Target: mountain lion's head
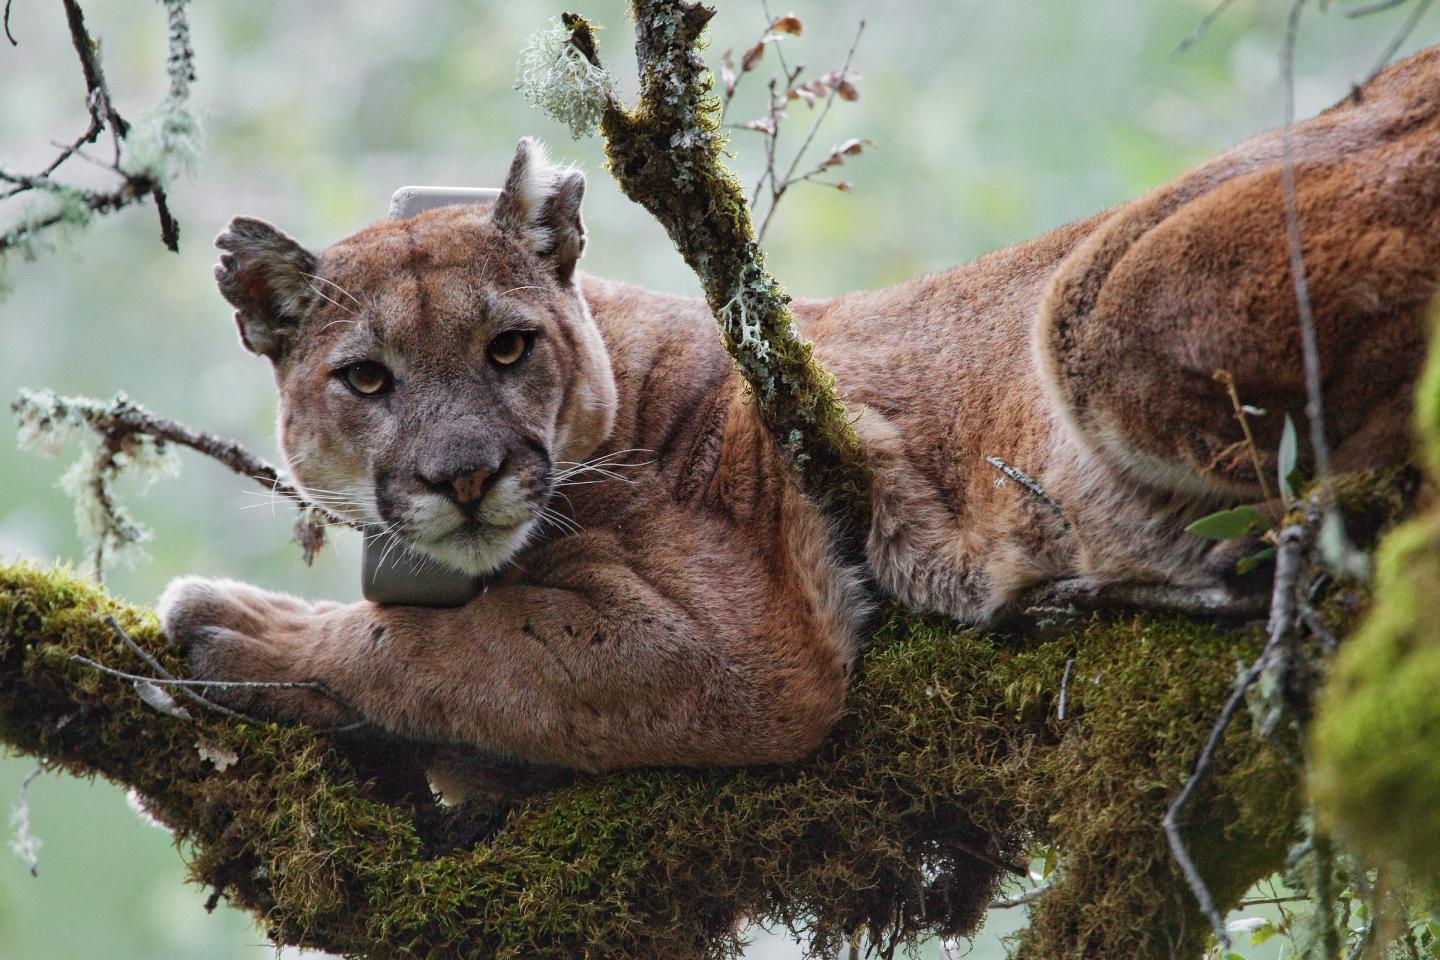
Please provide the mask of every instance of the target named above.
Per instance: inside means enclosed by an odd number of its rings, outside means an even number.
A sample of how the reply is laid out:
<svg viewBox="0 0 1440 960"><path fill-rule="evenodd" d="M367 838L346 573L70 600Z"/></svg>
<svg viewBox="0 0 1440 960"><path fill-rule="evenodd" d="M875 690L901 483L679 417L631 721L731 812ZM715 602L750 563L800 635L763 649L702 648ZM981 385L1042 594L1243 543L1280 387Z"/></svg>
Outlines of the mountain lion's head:
<svg viewBox="0 0 1440 960"><path fill-rule="evenodd" d="M585 182L580 172L548 165L539 145L522 139L499 198L492 205L443 208L371 226L315 255L263 220L236 218L215 242L224 252L215 271L221 293L235 308L242 343L272 362L278 386L280 446L306 496L344 516L389 528L420 554L473 574L492 572L520 550L536 529L553 489L556 464L582 461L607 437L613 423L616 390L606 349L574 281L575 266L586 241L579 209Z"/></svg>

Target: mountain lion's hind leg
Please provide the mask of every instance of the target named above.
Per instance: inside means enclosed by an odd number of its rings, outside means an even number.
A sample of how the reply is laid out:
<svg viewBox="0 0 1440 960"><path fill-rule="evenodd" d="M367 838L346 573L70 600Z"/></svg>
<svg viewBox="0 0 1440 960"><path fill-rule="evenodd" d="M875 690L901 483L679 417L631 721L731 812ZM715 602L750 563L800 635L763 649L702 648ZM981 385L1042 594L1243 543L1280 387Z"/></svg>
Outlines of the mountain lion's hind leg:
<svg viewBox="0 0 1440 960"><path fill-rule="evenodd" d="M1276 134L1251 142L1115 213L1061 265L1047 293L1034 346L1051 392L1081 441L1136 479L1166 490L1258 500L1257 476L1225 389L1211 378L1216 369L1231 373L1242 401L1269 412L1252 418L1262 469L1273 478L1274 458L1286 413L1301 427L1303 460L1306 389L1287 233L1282 169ZM1334 109L1296 129L1297 187L1305 266L1323 379L1327 431L1340 470L1376 466L1404 455L1410 395L1424 351L1428 307L1440 277L1440 103L1429 95L1404 108L1417 111L1405 125L1378 122L1400 106L1368 91L1362 105ZM1440 82L1438 60L1420 65L1429 84Z"/></svg>

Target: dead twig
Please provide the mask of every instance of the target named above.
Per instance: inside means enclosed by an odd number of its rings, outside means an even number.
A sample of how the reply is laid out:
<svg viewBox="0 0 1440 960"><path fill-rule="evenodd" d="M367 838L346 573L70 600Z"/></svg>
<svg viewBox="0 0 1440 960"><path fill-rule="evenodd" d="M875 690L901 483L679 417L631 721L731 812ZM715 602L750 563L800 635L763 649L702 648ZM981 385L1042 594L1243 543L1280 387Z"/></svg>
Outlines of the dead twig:
<svg viewBox="0 0 1440 960"><path fill-rule="evenodd" d="M770 203L757 231L757 240L762 240L773 217L779 201L790 187L825 168L823 163L810 174L799 177L794 176L799 164L809 149L832 108L836 98L845 90L850 82L850 68L854 54L866 25L866 20L860 19L854 37L839 71L837 82L830 84L824 103L795 154L783 177L776 179L774 171L774 149L769 152L767 165L771 190ZM838 151L832 151L830 159L836 158Z"/></svg>
<svg viewBox="0 0 1440 960"><path fill-rule="evenodd" d="M182 690L191 689L306 691L324 696L358 716L364 716L357 706L328 685L318 680L294 681L250 681L238 680L228 681L174 678L174 676L148 677L112 668L79 654L74 654L69 659L105 674L137 684L148 684L158 687L168 687ZM323 729L317 732L331 733L344 732L366 726L368 721L361 720L347 725ZM232 711L230 715L249 720L253 718ZM162 667L161 674L168 674Z"/></svg>
<svg viewBox="0 0 1440 960"><path fill-rule="evenodd" d="M1205 915L1211 923L1216 939L1225 950L1230 948L1230 940L1223 919L1206 884L1189 853L1181 831L1181 819L1198 788L1209 774L1225 733L1244 702L1247 691L1274 663L1294 626L1296 615L1297 592L1303 550L1309 538L1309 525L1295 524L1282 529L1277 538L1276 569L1267 640L1261 653L1239 678L1203 746L1191 776L1166 812L1162 822L1172 854Z"/></svg>
<svg viewBox="0 0 1440 960"><path fill-rule="evenodd" d="M151 654L136 643L111 615L104 618L107 624L118 638L165 681L178 679L171 673ZM195 703L223 715L241 719L254 719L245 714L209 700L190 686L177 686L179 692Z"/></svg>
<svg viewBox="0 0 1440 960"><path fill-rule="evenodd" d="M1366 86L1387 67L1403 45L1414 32L1422 18L1433 4L1433 0L1414 0L1414 5L1409 16L1389 41L1375 64L1360 86ZM1349 11L1346 16L1355 16L1362 15L1354 11Z"/></svg>
<svg viewBox="0 0 1440 960"><path fill-rule="evenodd" d="M1172 53L1172 57L1179 57L1196 44L1200 42L1214 23L1235 0L1222 0L1207 12L1190 34L1183 38Z"/></svg>
<svg viewBox="0 0 1440 960"><path fill-rule="evenodd" d="M278 469L235 440L224 438L151 413L122 394L107 402L85 397L61 397L48 390L22 390L10 408L22 423L22 446L35 443L24 439L27 433L36 436L74 426L84 426L100 440L88 469L89 491L107 525L95 548L95 562L99 572L107 542L116 547L143 541L143 529L117 504L111 490L111 483L122 468L133 465L135 448L148 444L156 455L164 455L170 445L183 446L217 461L237 474L256 481L267 490L292 501L300 511L294 533L308 564L324 543L323 526L336 525L364 531L365 525L310 502L298 488L280 475Z"/></svg>
<svg viewBox="0 0 1440 960"><path fill-rule="evenodd" d="M0 202L31 192L54 200L54 209L25 213L17 223L0 233L0 254L12 250L31 251L38 237L51 228L124 209L150 199L156 206L163 244L173 252L178 251L179 226L169 208L162 170L129 164L126 154L126 140L133 126L117 109L100 60L99 46L86 25L85 14L77 0L62 0L71 42L78 59L86 89L85 103L89 119L86 129L73 140L60 146L59 153L38 173L29 175L0 170L0 179L11 186L0 194ZM169 90L165 104L168 136L177 133L176 118L183 116L194 71L185 6L187 0L166 0L169 29ZM54 176L70 159L79 156L98 164L119 178L119 184L111 189L80 189L55 180ZM112 159L105 163L81 153L84 147L95 143L108 131L113 147ZM9 27L11 3L7 0L3 15L5 35L13 45L18 45ZM166 142L166 160L172 159L176 136Z"/></svg>
<svg viewBox="0 0 1440 960"><path fill-rule="evenodd" d="M1029 904L1037 900L1049 891L1053 882L1052 881L1011 896L997 898L989 904L989 909L1009 909Z"/></svg>
<svg viewBox="0 0 1440 960"><path fill-rule="evenodd" d="M1264 472L1256 443L1248 421L1248 413L1255 409L1246 407L1242 402L1233 378L1229 371L1221 369L1214 372L1211 378L1225 387L1232 404L1234 415L1241 427L1247 447L1248 454L1255 469L1263 500L1268 503L1272 497Z"/></svg>
<svg viewBox="0 0 1440 960"><path fill-rule="evenodd" d="M1074 656L1066 660L1062 676L1057 708L1057 721L1064 721L1066 717L1068 689L1075 660Z"/></svg>
<svg viewBox="0 0 1440 960"><path fill-rule="evenodd" d="M997 457L987 456L984 461L998 470L1007 478L1014 481L1047 505L1061 522L1067 530L1068 524L1062 506L1047 494L1042 485L1034 478ZM996 480L998 486L1004 481Z"/></svg>

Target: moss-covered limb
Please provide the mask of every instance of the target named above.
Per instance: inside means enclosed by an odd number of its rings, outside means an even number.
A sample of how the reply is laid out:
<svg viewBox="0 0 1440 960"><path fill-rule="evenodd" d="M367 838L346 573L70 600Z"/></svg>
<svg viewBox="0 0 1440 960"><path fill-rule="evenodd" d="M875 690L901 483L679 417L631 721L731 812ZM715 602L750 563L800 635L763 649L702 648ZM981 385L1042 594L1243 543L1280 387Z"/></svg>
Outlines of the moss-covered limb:
<svg viewBox="0 0 1440 960"><path fill-rule="evenodd" d="M1310 786L1318 811L1339 837L1372 863L1399 865L1433 896L1440 896L1440 696L1440 506L1432 505L1428 512L1393 531L1378 550L1373 609L1359 630L1341 648L1330 682L1323 693L1312 732ZM1432 483L1440 483L1440 350L1433 349L1417 392L1416 415L1420 449ZM1440 330L1440 308L1431 311Z"/></svg>
<svg viewBox="0 0 1440 960"><path fill-rule="evenodd" d="M625 194L651 212L664 227L678 251L699 277L707 300L719 322L723 340L754 395L760 415L773 437L798 469L806 489L852 532L865 531L869 521L869 479L858 439L831 375L813 359L811 347L795 330L786 292L766 268L742 186L724 162L725 138L719 127L719 104L712 92L712 76L699 54L702 33L714 10L688 0L637 0L633 5L641 93L636 107L627 110L612 98L601 122L611 169ZM575 47L598 64L593 33L582 17L565 15Z"/></svg>
<svg viewBox="0 0 1440 960"><path fill-rule="evenodd" d="M110 612L171 670L183 666L164 646L154 619L64 572L0 566L0 739L12 749L45 757L78 776L99 774L139 790L184 843L195 880L222 888L280 940L363 956L669 958L722 956L735 950L735 920L763 917L810 932L819 954L860 928L878 942L972 932L1007 869L1037 843L1056 843L1064 854L1061 881L1039 902L1024 946L1030 957L1169 957L1175 940L1194 958L1204 926L1165 852L1158 825L1165 805L1183 780L1239 660L1254 656L1257 636L1179 620L1144 617L1092 624L1051 639L995 638L889 609L851 695L851 714L817 754L793 767L705 771L641 771L587 778L500 815L442 810L417 791L412 746L381 760L306 730L212 718L181 722L147 708L127 685L69 660L76 653L125 669L144 670L101 620ZM1295 811L1295 782L1285 766L1238 725L1228 736L1213 779L1196 801L1191 844L1217 893L1228 902L1279 863ZM201 756L197 742L237 755L223 772ZM1063 723L1054 710L1066 662L1073 659Z"/></svg>

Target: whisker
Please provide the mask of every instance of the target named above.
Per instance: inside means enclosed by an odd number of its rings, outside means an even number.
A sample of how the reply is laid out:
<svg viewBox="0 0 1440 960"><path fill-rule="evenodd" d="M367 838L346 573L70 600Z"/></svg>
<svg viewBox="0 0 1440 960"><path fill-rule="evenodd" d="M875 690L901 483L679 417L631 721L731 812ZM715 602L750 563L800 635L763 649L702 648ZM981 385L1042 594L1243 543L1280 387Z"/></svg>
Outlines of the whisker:
<svg viewBox="0 0 1440 960"><path fill-rule="evenodd" d="M344 296L350 299L353 304L358 308L363 308L361 302L352 294L336 283L326 278L321 277L317 275L302 272L302 275L312 280L327 284Z"/></svg>
<svg viewBox="0 0 1440 960"><path fill-rule="evenodd" d="M511 293L527 290L542 289L539 285L523 285L521 286L513 287L496 295L496 300L504 297Z"/></svg>

